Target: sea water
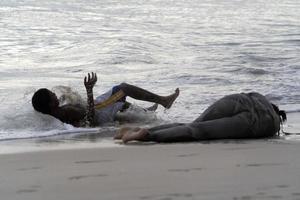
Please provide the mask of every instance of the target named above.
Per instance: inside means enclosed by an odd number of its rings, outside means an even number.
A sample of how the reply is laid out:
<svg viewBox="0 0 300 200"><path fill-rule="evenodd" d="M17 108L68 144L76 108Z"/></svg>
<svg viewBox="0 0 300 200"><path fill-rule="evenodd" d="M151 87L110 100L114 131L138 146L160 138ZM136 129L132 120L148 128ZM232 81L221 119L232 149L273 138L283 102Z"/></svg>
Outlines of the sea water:
<svg viewBox="0 0 300 200"><path fill-rule="evenodd" d="M210 104L227 94L256 91L265 95L273 102L293 114L293 121L285 126L299 132L300 92L300 1L296 0L151 0L144 1L134 0L0 0L0 140L8 140L24 138L55 137L61 134L70 136L85 132L89 135L110 133L122 125L117 123L91 129L77 128L63 123L52 117L35 112L31 105L31 97L38 88L46 87L50 89L65 86L70 87L84 99L86 95L83 83L84 76L89 72L97 72L98 82L94 89L95 96L102 94L115 85L124 82L136 85L161 95L171 94L179 86L181 93L173 107L167 111L161 107L154 113L144 113L140 110L131 110L128 114L137 119L136 125L147 126L171 122L188 122L194 119ZM141 107L149 107L151 103L138 101L128 98L128 100Z"/></svg>

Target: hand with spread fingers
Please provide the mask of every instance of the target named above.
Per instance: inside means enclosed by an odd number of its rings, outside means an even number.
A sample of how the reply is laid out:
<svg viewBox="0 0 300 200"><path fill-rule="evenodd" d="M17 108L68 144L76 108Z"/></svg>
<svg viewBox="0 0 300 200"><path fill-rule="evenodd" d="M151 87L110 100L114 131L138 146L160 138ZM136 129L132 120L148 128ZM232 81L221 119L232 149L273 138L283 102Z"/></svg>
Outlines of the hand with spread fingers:
<svg viewBox="0 0 300 200"><path fill-rule="evenodd" d="M92 72L87 74L89 75L85 77L84 80L84 84L87 90L88 89L92 89L96 83L97 81L97 77L96 73Z"/></svg>

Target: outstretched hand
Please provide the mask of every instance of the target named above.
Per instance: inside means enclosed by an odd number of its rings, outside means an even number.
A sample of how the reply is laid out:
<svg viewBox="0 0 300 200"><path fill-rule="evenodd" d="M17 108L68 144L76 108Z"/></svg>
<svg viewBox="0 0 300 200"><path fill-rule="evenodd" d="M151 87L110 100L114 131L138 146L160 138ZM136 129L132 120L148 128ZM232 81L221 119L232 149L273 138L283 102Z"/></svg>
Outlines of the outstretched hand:
<svg viewBox="0 0 300 200"><path fill-rule="evenodd" d="M88 73L88 76L85 76L84 80L84 84L87 90L88 89L92 89L96 83L97 81L97 77L96 73L92 72L93 73Z"/></svg>

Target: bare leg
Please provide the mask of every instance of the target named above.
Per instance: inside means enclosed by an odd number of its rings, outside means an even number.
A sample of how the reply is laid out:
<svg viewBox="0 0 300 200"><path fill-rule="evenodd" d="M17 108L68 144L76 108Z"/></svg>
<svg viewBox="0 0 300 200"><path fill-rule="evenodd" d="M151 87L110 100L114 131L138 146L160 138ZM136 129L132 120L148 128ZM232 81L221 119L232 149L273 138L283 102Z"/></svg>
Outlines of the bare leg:
<svg viewBox="0 0 300 200"><path fill-rule="evenodd" d="M122 83L119 87L126 95L130 97L138 100L147 101L160 104L161 105L168 109L172 106L173 102L175 101L179 94L179 89L177 88L174 93L168 96L161 96L148 91L143 89L126 83Z"/></svg>

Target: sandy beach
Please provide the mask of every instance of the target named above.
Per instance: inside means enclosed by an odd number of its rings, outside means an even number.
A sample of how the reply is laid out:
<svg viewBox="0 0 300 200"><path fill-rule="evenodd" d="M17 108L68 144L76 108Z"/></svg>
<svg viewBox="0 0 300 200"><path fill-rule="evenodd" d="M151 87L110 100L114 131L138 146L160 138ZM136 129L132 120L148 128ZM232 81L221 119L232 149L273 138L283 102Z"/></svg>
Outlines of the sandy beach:
<svg viewBox="0 0 300 200"><path fill-rule="evenodd" d="M279 139L267 140L217 141L206 143L187 143L159 145L155 144L140 144L136 143L118 148L83 148L8 154L0 155L0 164L1 178L0 189L1 199L10 200L50 200L57 199L72 200L93 199L113 200L117 199L130 200L137 199L141 200L206 199L300 199L300 180L298 176L300 168L300 146L298 142Z"/></svg>

